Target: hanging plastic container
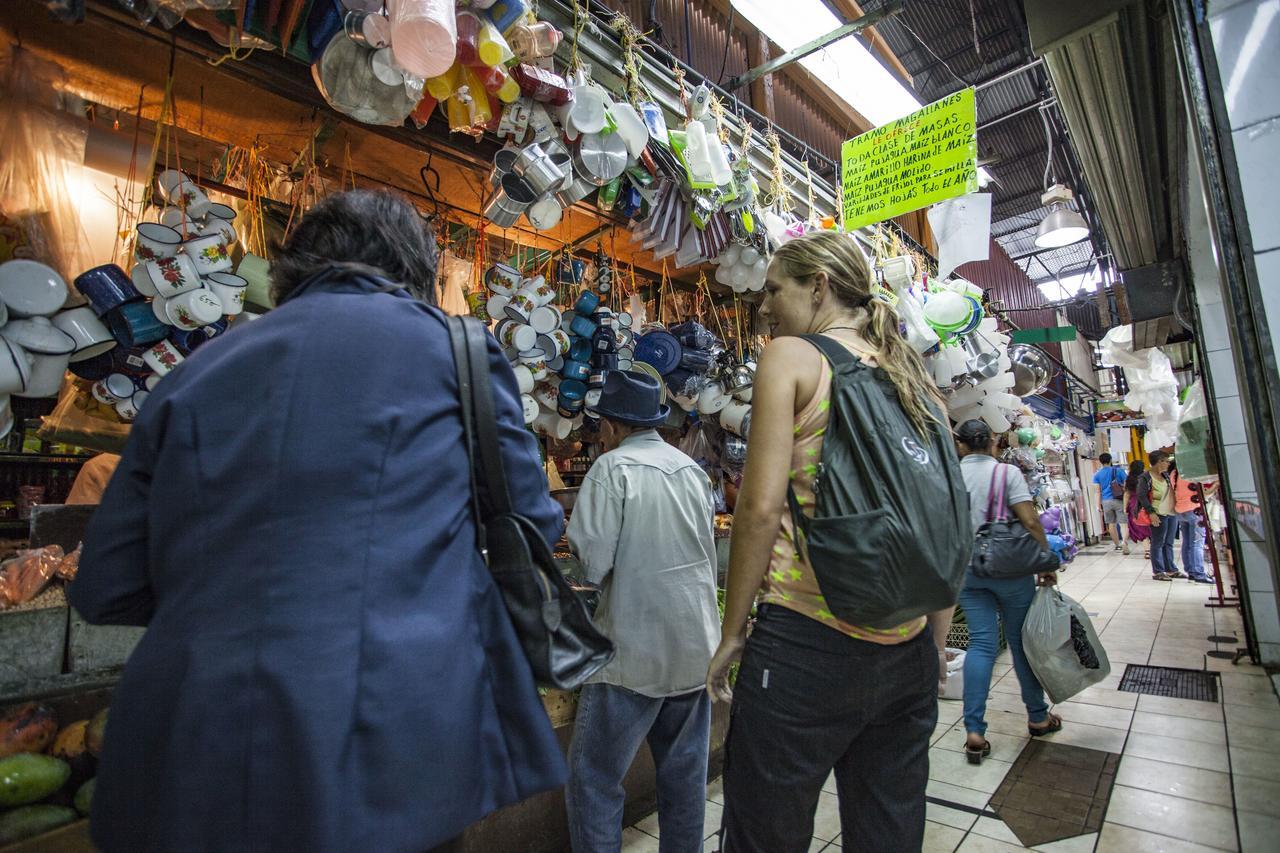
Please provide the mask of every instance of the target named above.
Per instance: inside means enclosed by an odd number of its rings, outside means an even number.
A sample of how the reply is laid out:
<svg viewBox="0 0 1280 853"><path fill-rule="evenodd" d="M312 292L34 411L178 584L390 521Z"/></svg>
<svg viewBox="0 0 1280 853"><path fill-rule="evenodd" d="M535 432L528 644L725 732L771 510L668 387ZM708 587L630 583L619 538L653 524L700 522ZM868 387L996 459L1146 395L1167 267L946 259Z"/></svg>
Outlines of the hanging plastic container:
<svg viewBox="0 0 1280 853"><path fill-rule="evenodd" d="M481 81L472 68L468 66L461 66L462 81L469 97L470 126L474 127L487 124L493 119L493 115L488 96Z"/></svg>
<svg viewBox="0 0 1280 853"><path fill-rule="evenodd" d="M454 3L450 0L392 0L388 3L393 49L396 60L400 66L418 76L429 79L444 74L454 63L457 51L457 30Z"/></svg>
<svg viewBox="0 0 1280 853"><path fill-rule="evenodd" d="M457 32L456 51L456 62L463 64L472 65L478 63L478 46L480 27L480 20L473 12L459 9L456 13L455 23Z"/></svg>
<svg viewBox="0 0 1280 853"><path fill-rule="evenodd" d="M460 66L456 63L444 73L436 77L428 78L425 82L425 87L428 93L438 101L442 101L452 96L460 84Z"/></svg>
<svg viewBox="0 0 1280 853"><path fill-rule="evenodd" d="M519 23L512 28L508 34L508 41L510 48L521 61L530 62L540 58L553 56L562 39L562 33L549 23L542 21L531 24Z"/></svg>
<svg viewBox="0 0 1280 853"><path fill-rule="evenodd" d="M478 64L489 66L504 66L515 61L515 55L507 41L494 25L488 19L480 19L476 51Z"/></svg>
<svg viewBox="0 0 1280 853"><path fill-rule="evenodd" d="M528 0L497 0L487 10L490 19L496 28L505 35L512 27L523 21L529 10Z"/></svg>
<svg viewBox="0 0 1280 853"><path fill-rule="evenodd" d="M502 103L512 103L520 97L520 85L500 66L475 66L470 69L480 81L486 92L496 96Z"/></svg>

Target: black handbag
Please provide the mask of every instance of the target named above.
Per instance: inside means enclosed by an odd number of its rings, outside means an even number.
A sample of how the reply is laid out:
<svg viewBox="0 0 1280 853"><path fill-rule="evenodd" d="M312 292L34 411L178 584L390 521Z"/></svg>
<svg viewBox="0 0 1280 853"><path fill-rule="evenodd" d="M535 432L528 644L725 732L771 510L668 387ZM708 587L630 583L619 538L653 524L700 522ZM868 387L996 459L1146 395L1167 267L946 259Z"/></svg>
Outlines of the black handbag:
<svg viewBox="0 0 1280 853"><path fill-rule="evenodd" d="M476 319L449 317L447 323L456 365L471 474L472 505L480 548L539 685L566 690L574 689L615 657L614 645L593 623L582 600L560 571L549 547L534 523L513 510L497 437L495 409L488 368L487 331Z"/></svg>
<svg viewBox="0 0 1280 853"><path fill-rule="evenodd" d="M970 567L977 577L992 579L1008 579L1058 571L1060 564L1055 554L1038 543L1018 520L1009 518L1006 509L1006 465L998 463L993 470L985 522L977 530Z"/></svg>

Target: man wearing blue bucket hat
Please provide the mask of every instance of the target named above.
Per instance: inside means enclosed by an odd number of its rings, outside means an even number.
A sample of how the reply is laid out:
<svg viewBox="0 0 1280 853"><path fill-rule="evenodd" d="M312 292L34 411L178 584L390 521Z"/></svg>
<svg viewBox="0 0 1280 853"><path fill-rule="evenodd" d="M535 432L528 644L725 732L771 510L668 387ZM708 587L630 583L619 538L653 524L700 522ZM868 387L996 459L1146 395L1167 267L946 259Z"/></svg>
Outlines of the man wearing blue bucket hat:
<svg viewBox="0 0 1280 853"><path fill-rule="evenodd" d="M710 730L710 700L704 688L705 671L719 639L713 523L714 507L710 481L694 460L664 441L656 430L668 417L658 380L640 373L609 371L596 410L601 420L601 440L607 451L595 462L582 485L568 529L568 537L589 581L602 587L595 622L617 645L617 657L583 686L570 753L570 778L566 793L572 846L577 853L620 849L624 800L623 779L643 741L648 741L656 766L660 832L664 852L689 853L702 850L706 776Z"/></svg>

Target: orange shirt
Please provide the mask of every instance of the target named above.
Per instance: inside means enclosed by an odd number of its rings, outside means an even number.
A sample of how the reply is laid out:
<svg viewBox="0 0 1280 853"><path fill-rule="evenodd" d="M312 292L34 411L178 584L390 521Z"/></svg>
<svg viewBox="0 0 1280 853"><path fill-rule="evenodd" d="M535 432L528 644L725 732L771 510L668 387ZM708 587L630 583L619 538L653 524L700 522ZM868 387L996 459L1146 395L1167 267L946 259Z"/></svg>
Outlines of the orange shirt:
<svg viewBox="0 0 1280 853"><path fill-rule="evenodd" d="M1197 506L1194 500L1195 494L1193 484L1183 481L1176 473L1171 476L1174 489L1174 510L1177 514L1195 510Z"/></svg>
<svg viewBox="0 0 1280 853"><path fill-rule="evenodd" d="M762 601L791 609L854 638L880 644L899 644L914 638L923 630L927 619L921 617L894 628L883 630L856 626L843 622L828 610L812 567L796 553L790 512L785 503L780 509L782 525L762 587ZM819 380L813 399L795 418L791 482L803 511L811 515L814 501L812 486L821 454L823 436L828 422L832 373L828 362L823 357Z"/></svg>
<svg viewBox="0 0 1280 853"><path fill-rule="evenodd" d="M100 504L103 493L121 458L118 454L104 453L94 457L83 464L68 494L65 504Z"/></svg>

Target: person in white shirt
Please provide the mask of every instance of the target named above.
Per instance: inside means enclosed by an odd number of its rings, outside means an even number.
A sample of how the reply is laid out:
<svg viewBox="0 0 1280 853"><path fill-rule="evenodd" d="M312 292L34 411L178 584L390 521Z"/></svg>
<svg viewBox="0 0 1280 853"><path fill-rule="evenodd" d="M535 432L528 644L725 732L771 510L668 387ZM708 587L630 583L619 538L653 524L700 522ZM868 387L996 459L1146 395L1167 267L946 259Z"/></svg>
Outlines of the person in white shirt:
<svg viewBox="0 0 1280 853"><path fill-rule="evenodd" d="M638 373L610 371L596 409L602 420L601 437L608 451L595 462L582 485L568 528L568 538L588 581L602 588L595 622L616 644L616 657L582 688L570 752L570 776L566 794L572 849L578 853L620 851L624 802L623 780L641 744L647 740L656 766L661 851L665 853L695 853L702 850L711 702L704 688L706 670L719 639L712 492L709 478L691 458L662 440L656 431L668 415L657 379Z"/></svg>

